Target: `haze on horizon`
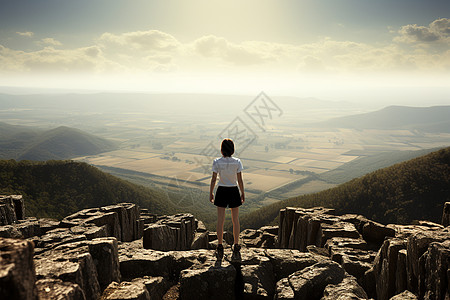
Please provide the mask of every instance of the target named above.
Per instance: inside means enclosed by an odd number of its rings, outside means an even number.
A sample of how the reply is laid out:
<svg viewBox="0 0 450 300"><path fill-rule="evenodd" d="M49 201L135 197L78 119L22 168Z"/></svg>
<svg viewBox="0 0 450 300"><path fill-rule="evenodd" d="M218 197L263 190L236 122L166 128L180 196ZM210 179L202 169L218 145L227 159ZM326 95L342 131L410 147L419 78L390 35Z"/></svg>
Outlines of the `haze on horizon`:
<svg viewBox="0 0 450 300"><path fill-rule="evenodd" d="M263 89L267 94L306 97L323 97L334 100L358 100L383 98L386 102L409 98L410 103L425 105L449 104L450 86L450 7L447 0L398 0L362 1L358 0L286 1L254 0L244 1L144 1L109 1L105 0L89 1L26 0L10 1L0 0L0 86L103 91L128 91L170 93L256 94Z"/></svg>

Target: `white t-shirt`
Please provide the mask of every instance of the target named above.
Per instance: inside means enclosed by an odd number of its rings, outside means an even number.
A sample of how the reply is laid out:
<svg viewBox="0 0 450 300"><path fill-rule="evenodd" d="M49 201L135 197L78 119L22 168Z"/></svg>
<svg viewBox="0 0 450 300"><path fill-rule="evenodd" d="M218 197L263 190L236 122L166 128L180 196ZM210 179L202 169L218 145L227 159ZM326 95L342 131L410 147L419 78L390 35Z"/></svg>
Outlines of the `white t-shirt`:
<svg viewBox="0 0 450 300"><path fill-rule="evenodd" d="M226 186L228 187L233 186L237 186L237 173L241 172L243 168L242 164L239 158L229 157L222 157L216 158L213 162L212 171L219 174L219 181L218 186Z"/></svg>

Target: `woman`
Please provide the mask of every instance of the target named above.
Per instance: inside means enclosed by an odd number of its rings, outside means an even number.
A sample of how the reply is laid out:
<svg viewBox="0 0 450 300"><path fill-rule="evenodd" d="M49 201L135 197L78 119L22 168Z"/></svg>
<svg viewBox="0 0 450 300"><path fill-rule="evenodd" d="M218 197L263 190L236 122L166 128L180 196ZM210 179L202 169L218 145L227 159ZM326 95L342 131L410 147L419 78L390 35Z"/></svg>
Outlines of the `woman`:
<svg viewBox="0 0 450 300"><path fill-rule="evenodd" d="M216 254L218 258L222 259L224 250L223 245L223 229L225 217L225 210L227 207L231 208L234 243L233 254L238 254L240 249L239 240L240 228L238 212L239 214L239 206L244 203L245 199L244 187L241 172L243 168L241 161L237 158L232 157L234 150L234 142L230 139L223 139L221 146L222 157L218 158L213 161L212 172L213 170L210 186L210 201L216 205L218 215L216 231L217 230L218 245ZM217 175L219 173L219 182L215 197L213 193L216 181Z"/></svg>

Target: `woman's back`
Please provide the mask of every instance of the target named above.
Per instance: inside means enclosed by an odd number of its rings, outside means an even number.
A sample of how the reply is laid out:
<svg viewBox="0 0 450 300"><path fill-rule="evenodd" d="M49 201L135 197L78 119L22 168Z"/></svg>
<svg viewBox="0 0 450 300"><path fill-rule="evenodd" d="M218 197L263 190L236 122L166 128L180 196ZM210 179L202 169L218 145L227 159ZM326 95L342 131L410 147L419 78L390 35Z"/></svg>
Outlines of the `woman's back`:
<svg viewBox="0 0 450 300"><path fill-rule="evenodd" d="M213 163L212 171L219 174L219 186L237 186L237 173L241 172L243 168L242 164L239 158L231 157L221 157L214 160Z"/></svg>

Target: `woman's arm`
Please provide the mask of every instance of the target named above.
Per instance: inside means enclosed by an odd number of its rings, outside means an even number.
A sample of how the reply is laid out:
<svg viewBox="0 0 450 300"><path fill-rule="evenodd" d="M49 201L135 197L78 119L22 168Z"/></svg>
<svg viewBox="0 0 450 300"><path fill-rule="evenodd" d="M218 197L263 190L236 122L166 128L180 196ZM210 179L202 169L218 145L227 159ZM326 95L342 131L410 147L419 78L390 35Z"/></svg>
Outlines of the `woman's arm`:
<svg viewBox="0 0 450 300"><path fill-rule="evenodd" d="M240 172L238 173L237 174L237 178L239 187L241 194L241 203L244 203L245 201L245 197L244 186L242 178L242 173Z"/></svg>
<svg viewBox="0 0 450 300"><path fill-rule="evenodd" d="M214 203L214 193L213 193L216 181L217 175L216 171L215 173L214 171L211 178L210 189L210 194L209 199L211 203Z"/></svg>

